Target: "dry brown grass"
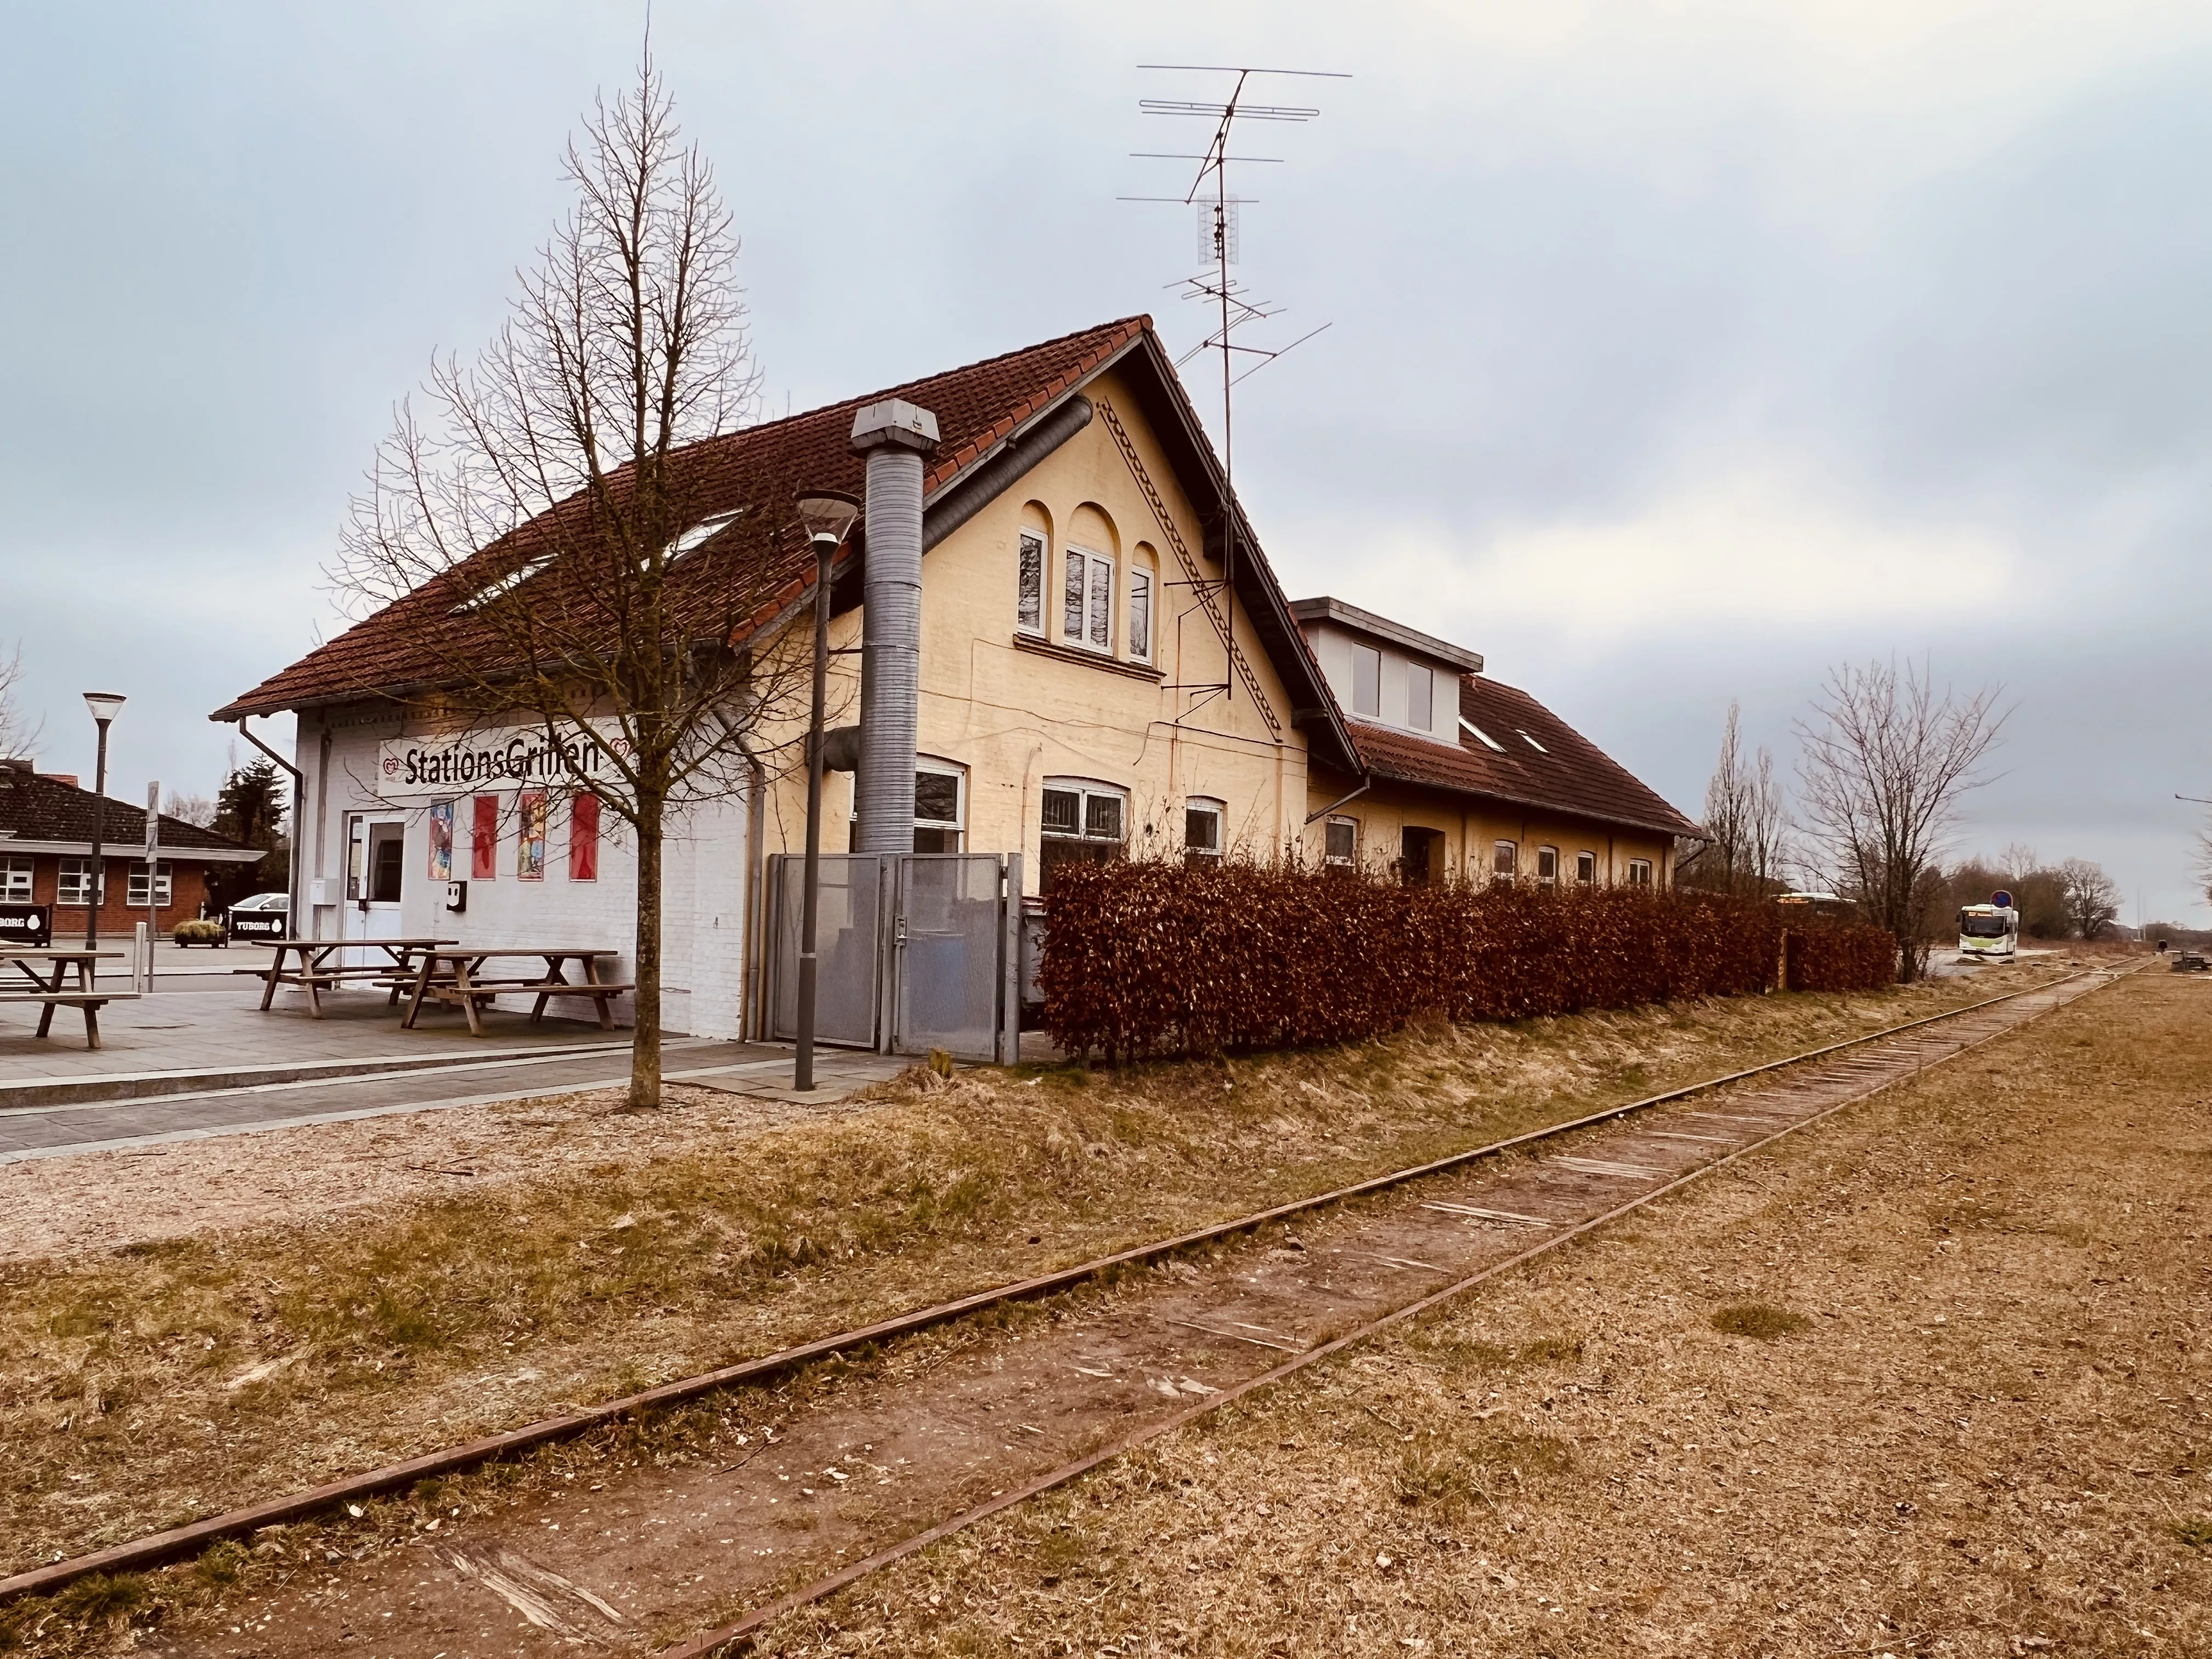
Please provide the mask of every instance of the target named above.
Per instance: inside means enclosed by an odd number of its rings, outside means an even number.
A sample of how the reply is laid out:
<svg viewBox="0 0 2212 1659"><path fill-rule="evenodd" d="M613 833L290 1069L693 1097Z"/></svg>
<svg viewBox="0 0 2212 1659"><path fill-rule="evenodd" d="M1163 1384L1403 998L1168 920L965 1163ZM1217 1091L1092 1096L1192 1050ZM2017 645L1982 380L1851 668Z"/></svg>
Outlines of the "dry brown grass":
<svg viewBox="0 0 2212 1659"><path fill-rule="evenodd" d="M1568 1251L908 1561L777 1627L768 1653L1310 1655L1999 1655L2212 1653L2212 1291L2203 1266L2212 1194L2212 1049L2200 987L2147 972L1847 1114Z"/></svg>
<svg viewBox="0 0 2212 1659"><path fill-rule="evenodd" d="M684 1152L652 1157L647 1119L630 1154L460 1196L417 1196L301 1225L143 1242L109 1254L0 1268L0 1555L17 1567L404 1455L1007 1278L1255 1207L1684 1079L1926 1012L1986 990L1948 986L1861 999L1778 998L1463 1030L1436 1027L1352 1048L1235 1063L969 1073L949 1083L921 1067L863 1111L826 1123L690 1139Z"/></svg>

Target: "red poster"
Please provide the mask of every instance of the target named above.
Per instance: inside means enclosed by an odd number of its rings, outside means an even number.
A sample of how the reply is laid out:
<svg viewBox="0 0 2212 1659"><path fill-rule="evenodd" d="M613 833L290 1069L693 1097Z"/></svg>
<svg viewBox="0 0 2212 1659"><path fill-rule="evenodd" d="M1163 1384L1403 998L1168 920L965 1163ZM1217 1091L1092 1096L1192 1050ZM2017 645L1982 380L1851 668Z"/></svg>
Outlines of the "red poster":
<svg viewBox="0 0 2212 1659"><path fill-rule="evenodd" d="M472 799L472 829L471 858L471 879L491 880L495 875L500 801L496 795L477 795Z"/></svg>
<svg viewBox="0 0 2212 1659"><path fill-rule="evenodd" d="M580 793L572 801L568 876L571 880L587 881L596 880L601 801L595 794Z"/></svg>

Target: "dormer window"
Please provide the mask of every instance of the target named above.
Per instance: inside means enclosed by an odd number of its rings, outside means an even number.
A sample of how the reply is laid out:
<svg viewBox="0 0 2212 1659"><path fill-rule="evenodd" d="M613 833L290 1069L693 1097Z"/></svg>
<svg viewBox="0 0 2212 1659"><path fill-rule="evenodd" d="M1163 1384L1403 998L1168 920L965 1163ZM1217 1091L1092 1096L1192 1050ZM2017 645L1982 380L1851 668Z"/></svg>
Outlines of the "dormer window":
<svg viewBox="0 0 2212 1659"><path fill-rule="evenodd" d="M1429 666L1409 663L1406 671L1407 724L1417 730L1428 731L1433 724L1435 674Z"/></svg>
<svg viewBox="0 0 2212 1659"><path fill-rule="evenodd" d="M1356 643L1352 647L1353 680L1353 714L1379 719L1381 711L1382 655L1378 648Z"/></svg>

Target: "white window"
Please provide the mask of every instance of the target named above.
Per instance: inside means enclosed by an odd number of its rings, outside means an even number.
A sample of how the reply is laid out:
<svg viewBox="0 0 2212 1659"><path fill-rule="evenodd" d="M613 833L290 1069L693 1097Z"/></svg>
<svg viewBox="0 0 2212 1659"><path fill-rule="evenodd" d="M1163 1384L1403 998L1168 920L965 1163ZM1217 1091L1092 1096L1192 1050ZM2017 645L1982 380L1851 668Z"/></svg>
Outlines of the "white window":
<svg viewBox="0 0 2212 1659"><path fill-rule="evenodd" d="M1650 886L1652 883L1652 866L1650 861L1644 860L1631 860L1627 866L1627 883L1632 886Z"/></svg>
<svg viewBox="0 0 2212 1659"><path fill-rule="evenodd" d="M1112 646L1111 627L1115 563L1109 556L1085 550L1071 548L1066 552L1063 592L1063 633L1065 640L1100 652L1110 652Z"/></svg>
<svg viewBox="0 0 2212 1659"><path fill-rule="evenodd" d="M1462 717L1459 722L1462 729L1476 738L1494 751L1504 752L1504 745L1477 726Z"/></svg>
<svg viewBox="0 0 2212 1659"><path fill-rule="evenodd" d="M1127 793L1117 787L1080 780L1047 779L1042 790L1039 866L1042 878L1048 880L1060 864L1071 862L1103 863L1119 855L1127 836Z"/></svg>
<svg viewBox="0 0 2212 1659"><path fill-rule="evenodd" d="M1409 664L1407 668L1407 724L1413 728L1426 731L1433 725L1434 691L1434 672L1425 665Z"/></svg>
<svg viewBox="0 0 2212 1659"><path fill-rule="evenodd" d="M1517 872L1517 843L1510 840L1498 840L1493 844L1492 878L1511 881Z"/></svg>
<svg viewBox="0 0 2212 1659"><path fill-rule="evenodd" d="M1382 654L1377 648L1360 644L1353 644L1353 712L1357 714L1380 718Z"/></svg>
<svg viewBox="0 0 2212 1659"><path fill-rule="evenodd" d="M1549 753L1544 745L1524 730L1516 729L1530 747L1540 753Z"/></svg>
<svg viewBox="0 0 2212 1659"><path fill-rule="evenodd" d="M914 851L919 853L955 854L961 851L966 796L964 768L925 757L916 763Z"/></svg>
<svg viewBox="0 0 2212 1659"><path fill-rule="evenodd" d="M1576 880L1578 885L1595 885L1596 872L1596 859L1593 851L1584 850L1577 854Z"/></svg>
<svg viewBox="0 0 2212 1659"><path fill-rule="evenodd" d="M1211 798L1192 797L1187 801L1185 818L1185 855L1187 865L1217 865L1224 852L1224 804Z"/></svg>
<svg viewBox="0 0 2212 1659"><path fill-rule="evenodd" d="M1559 870L1559 850L1554 847L1540 846L1537 850L1537 876L1540 885L1549 886L1556 884Z"/></svg>
<svg viewBox="0 0 2212 1659"><path fill-rule="evenodd" d="M1133 566L1128 582L1128 650L1131 659L1149 662L1152 657L1153 610L1154 606L1153 574L1146 568Z"/></svg>
<svg viewBox="0 0 2212 1659"><path fill-rule="evenodd" d="M172 901L172 871L168 861L161 861L156 867L153 886L153 896L149 902L148 866L143 860L137 860L130 866L126 884L126 903L132 908L145 908L151 902L158 907L167 907Z"/></svg>
<svg viewBox="0 0 2212 1659"><path fill-rule="evenodd" d="M60 860L56 903L62 905L82 907L88 904L92 887L89 859L64 859ZM100 886L100 902L105 903L104 871Z"/></svg>
<svg viewBox="0 0 2212 1659"><path fill-rule="evenodd" d="M1327 821L1324 849L1324 861L1327 865L1346 866L1356 864L1358 845L1358 820L1347 817L1333 817Z"/></svg>
<svg viewBox="0 0 2212 1659"><path fill-rule="evenodd" d="M32 902L33 861L30 857L0 858L0 902L27 903Z"/></svg>
<svg viewBox="0 0 2212 1659"><path fill-rule="evenodd" d="M1020 534L1018 557L1018 627L1022 632L1041 635L1044 633L1043 611L1046 559L1046 542L1042 533L1024 529Z"/></svg>

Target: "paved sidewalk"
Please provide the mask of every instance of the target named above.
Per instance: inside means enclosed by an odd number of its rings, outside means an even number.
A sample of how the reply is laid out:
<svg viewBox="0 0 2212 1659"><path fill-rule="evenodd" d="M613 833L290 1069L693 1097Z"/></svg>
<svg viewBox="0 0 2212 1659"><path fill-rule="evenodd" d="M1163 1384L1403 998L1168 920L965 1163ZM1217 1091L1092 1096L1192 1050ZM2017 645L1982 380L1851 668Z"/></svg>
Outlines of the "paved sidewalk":
<svg viewBox="0 0 2212 1659"><path fill-rule="evenodd" d="M199 1091L58 1105L0 1109L0 1164L136 1145L238 1133L298 1125L429 1110L621 1085L628 1081L629 1059L625 1051L485 1057L479 1052L463 1063L411 1071L279 1082ZM805 1105L830 1105L915 1063L909 1058L828 1049L817 1050L817 1090L802 1096L789 1088L793 1056L787 1046L677 1039L663 1048L666 1080Z"/></svg>

